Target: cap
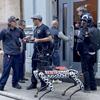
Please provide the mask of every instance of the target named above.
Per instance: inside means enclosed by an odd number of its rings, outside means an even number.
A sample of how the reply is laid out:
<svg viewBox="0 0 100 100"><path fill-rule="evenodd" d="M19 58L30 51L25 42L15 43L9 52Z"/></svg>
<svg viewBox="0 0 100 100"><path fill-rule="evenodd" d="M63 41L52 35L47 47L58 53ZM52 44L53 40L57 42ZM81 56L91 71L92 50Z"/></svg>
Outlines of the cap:
<svg viewBox="0 0 100 100"><path fill-rule="evenodd" d="M19 20L20 19L13 16L11 16L8 18L8 22L11 23L11 22Z"/></svg>
<svg viewBox="0 0 100 100"><path fill-rule="evenodd" d="M40 15L33 15L35 16L31 17L31 19L37 19L42 21L42 16Z"/></svg>

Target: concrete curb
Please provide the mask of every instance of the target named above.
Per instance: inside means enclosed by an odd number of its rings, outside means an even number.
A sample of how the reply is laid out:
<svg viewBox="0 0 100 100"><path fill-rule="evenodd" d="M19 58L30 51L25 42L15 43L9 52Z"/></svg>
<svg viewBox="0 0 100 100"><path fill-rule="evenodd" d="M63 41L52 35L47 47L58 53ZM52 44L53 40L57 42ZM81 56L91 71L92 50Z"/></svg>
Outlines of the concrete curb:
<svg viewBox="0 0 100 100"><path fill-rule="evenodd" d="M0 91L0 94L1 96L7 97L15 100L33 100L33 99L31 99L26 97L23 97L19 95L17 95L12 93L9 93L4 91ZM35 100L35 99L34 100Z"/></svg>

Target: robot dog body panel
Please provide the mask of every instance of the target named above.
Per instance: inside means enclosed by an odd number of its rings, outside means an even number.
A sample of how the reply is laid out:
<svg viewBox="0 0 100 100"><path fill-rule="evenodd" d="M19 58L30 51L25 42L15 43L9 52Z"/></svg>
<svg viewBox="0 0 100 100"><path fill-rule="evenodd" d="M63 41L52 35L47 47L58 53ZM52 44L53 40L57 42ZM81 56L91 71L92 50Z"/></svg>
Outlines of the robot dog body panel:
<svg viewBox="0 0 100 100"><path fill-rule="evenodd" d="M54 91L54 88L52 83L51 80L60 79L68 79L69 78L73 80L74 84L74 85L71 86L64 91L62 95L65 95L66 91L67 91L71 88L75 87L75 86L79 85L79 89L75 91L70 95L70 100L71 98L74 94L80 90L83 90L84 87L82 82L81 81L78 77L78 71L72 69L68 69L66 70L61 71L59 70L55 70L47 71L47 70L43 72L44 71L41 71L37 70L33 72L36 78L40 78L46 83L48 90L46 93L41 96L39 100L46 94L49 92ZM36 94L39 95L37 94L41 91L38 90Z"/></svg>

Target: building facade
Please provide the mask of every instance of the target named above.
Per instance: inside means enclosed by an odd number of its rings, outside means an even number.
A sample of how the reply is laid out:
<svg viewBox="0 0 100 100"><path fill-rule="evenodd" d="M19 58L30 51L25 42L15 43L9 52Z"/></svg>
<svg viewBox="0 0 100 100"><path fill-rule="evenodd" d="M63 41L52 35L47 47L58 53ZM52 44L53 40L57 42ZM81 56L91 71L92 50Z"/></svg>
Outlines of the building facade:
<svg viewBox="0 0 100 100"><path fill-rule="evenodd" d="M62 65L66 65L71 67L72 68L80 70L80 59L78 55L76 53L74 47L75 49L76 40L75 36L77 31L74 27L74 25L79 19L79 17L77 15L76 8L80 6L81 5L87 5L88 10L91 12L94 18L94 21L96 25L100 28L100 10L99 12L100 6L100 0L3 0L0 5L0 22L6 22L8 17L12 15L22 18L24 18L26 21L27 26L26 33L31 33L32 35L32 30L33 24L31 19L30 18L35 14L39 14L43 16L43 22L49 26L50 26L51 22L54 17L57 17L59 20L59 29L64 32L65 35L70 36L74 38L73 40L68 42L64 42L62 41L61 57L61 61ZM26 70L27 72L31 72L31 58L33 51L33 45L31 44L27 44L26 59ZM97 73L96 77L99 78L100 78L100 51L98 51L97 60Z"/></svg>
<svg viewBox="0 0 100 100"><path fill-rule="evenodd" d="M79 17L77 15L76 8L80 6L81 5L87 5L88 10L91 12L94 19L95 24L99 27L99 18L100 14L99 13L99 9L100 1L98 0L92 1L94 0L41 0L30 0L30 4L28 0L23 0L23 16L25 19L27 23L27 27L31 27L33 23L32 22L30 19L31 16L35 14L39 14L43 16L43 22L49 26L50 26L51 22L53 18L53 17L57 16L57 17L59 20L59 29L62 31L68 36L70 35L71 36L75 39L66 43L64 42L62 42L61 57L61 61L62 65L66 65L71 67L72 68L80 70L81 69L80 64L80 59L76 53L74 47L75 49L76 40L75 36L75 32L77 32L77 30L75 30L74 25L79 19ZM98 52L97 59L97 64L94 66L98 66L96 67L97 73L96 77L100 77L100 56L99 58L100 52ZM29 64L31 60L29 60L31 57L31 50L29 49L27 52L27 59L28 58L26 62L27 64L28 66ZM27 66L27 72L29 69ZM29 47L32 48L32 46ZM29 50L30 50L30 52L28 52ZM29 56L30 54L30 57Z"/></svg>

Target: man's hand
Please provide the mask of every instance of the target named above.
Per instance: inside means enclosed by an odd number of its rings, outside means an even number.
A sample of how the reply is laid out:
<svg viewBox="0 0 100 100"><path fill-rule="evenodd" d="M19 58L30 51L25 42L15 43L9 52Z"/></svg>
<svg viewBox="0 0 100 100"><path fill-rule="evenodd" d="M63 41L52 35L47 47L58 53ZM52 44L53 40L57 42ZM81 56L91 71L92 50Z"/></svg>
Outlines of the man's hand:
<svg viewBox="0 0 100 100"><path fill-rule="evenodd" d="M22 40L24 43L33 42L34 42L35 38L32 38L31 36L27 36L22 39Z"/></svg>
<svg viewBox="0 0 100 100"><path fill-rule="evenodd" d="M79 51L78 50L77 53L79 57L80 55Z"/></svg>
<svg viewBox="0 0 100 100"><path fill-rule="evenodd" d="M23 38L22 41L26 43L27 42L32 38L29 36L27 36Z"/></svg>
<svg viewBox="0 0 100 100"><path fill-rule="evenodd" d="M39 42L40 39L34 38L34 42Z"/></svg>

